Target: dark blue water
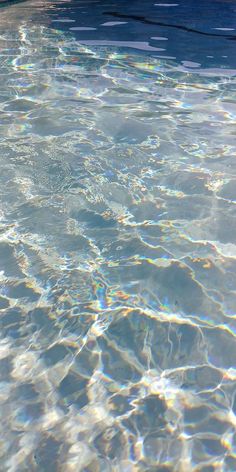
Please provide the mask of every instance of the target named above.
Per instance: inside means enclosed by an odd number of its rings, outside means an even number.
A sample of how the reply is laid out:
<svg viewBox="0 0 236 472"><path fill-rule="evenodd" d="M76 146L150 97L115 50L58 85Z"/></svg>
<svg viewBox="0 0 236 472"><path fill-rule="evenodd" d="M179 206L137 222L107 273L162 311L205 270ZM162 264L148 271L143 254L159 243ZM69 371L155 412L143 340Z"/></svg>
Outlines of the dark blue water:
<svg viewBox="0 0 236 472"><path fill-rule="evenodd" d="M61 29L66 30L73 28L73 34L80 40L107 41L113 41L142 42L151 47L164 49L163 51L151 52L155 57L164 57L168 56L180 64L184 61L192 61L204 67L220 67L235 68L236 62L235 55L236 28L236 3L232 0L219 1L195 0L172 2L159 2L135 0L128 1L72 1L62 10L56 11L50 16L54 21L58 19L62 23L55 25ZM69 19L74 21L74 25L67 23ZM74 28L81 28L78 32ZM63 18L67 21L63 24ZM90 30L85 28L94 28Z"/></svg>
<svg viewBox="0 0 236 472"><path fill-rule="evenodd" d="M236 147L235 132L236 110L236 3L232 1L112 1L35 1L1 3L0 16L0 407L1 414L0 471L8 472L234 472L236 468L236 339L236 211Z"/></svg>

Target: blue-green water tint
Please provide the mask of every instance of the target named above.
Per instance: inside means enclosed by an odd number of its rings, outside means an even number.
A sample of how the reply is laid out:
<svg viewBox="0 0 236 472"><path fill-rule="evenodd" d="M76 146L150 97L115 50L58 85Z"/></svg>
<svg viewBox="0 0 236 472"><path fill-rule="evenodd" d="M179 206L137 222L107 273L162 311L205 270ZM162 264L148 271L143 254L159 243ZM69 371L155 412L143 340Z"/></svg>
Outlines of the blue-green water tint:
<svg viewBox="0 0 236 472"><path fill-rule="evenodd" d="M219 39L211 39L211 54L207 38L204 51L193 39L191 58L184 49L187 39L177 47L168 35L169 27L159 26L155 37L167 37L167 40L159 40L166 52L156 50L149 38L148 22L139 29L140 19L124 19L124 15L140 16L136 6L119 4L123 21L131 22L131 32L115 33L123 25L106 26L110 33L97 33L100 14L107 22L114 20L114 10L94 2L94 15L77 9L84 6L82 2L27 2L0 10L0 121L1 241L0 242L1 281L0 282L0 405L1 405L0 471L236 471L235 444L236 341L235 341L235 66L232 52L233 39L222 38L227 61L220 66ZM232 13L226 22L226 15L212 16L212 28L232 28L233 2L226 2L225 9ZM203 19L187 27L210 32ZM96 28L96 30L73 30L71 24L75 20L76 28ZM170 13L159 21L167 24L172 18ZM215 64L207 61L206 56L216 55ZM197 33L181 29L190 38Z"/></svg>

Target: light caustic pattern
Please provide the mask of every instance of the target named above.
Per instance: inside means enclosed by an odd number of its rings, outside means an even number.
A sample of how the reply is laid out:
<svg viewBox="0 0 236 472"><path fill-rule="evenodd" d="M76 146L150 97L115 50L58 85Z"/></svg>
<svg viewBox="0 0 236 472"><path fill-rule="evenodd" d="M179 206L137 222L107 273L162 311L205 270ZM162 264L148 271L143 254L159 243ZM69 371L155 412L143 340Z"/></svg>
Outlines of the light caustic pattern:
<svg viewBox="0 0 236 472"><path fill-rule="evenodd" d="M0 138L1 226L0 254L1 266L1 338L0 343L1 471L136 472L192 471L193 472L236 471L236 402L235 275L236 271L235 98L235 81L232 71L189 70L135 52L109 47L89 47L46 27L22 25L18 30L5 29L1 35L0 105L1 109Z"/></svg>

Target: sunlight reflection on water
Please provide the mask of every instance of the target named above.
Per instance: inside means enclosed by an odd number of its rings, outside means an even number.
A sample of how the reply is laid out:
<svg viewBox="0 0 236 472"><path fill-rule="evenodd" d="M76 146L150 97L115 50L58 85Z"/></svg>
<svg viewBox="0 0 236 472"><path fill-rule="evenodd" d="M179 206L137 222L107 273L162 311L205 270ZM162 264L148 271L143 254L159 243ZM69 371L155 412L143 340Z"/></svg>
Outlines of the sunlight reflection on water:
<svg viewBox="0 0 236 472"><path fill-rule="evenodd" d="M27 11L16 5L10 10L4 10L0 24L0 102L1 110L0 133L1 228L0 257L1 265L0 298L1 321L0 362L1 383L0 402L2 412L0 453L1 470L12 471L203 471L235 470L235 289L236 226L235 205L235 71L231 69L200 68L146 55L123 44L93 44L90 39L79 41L70 33L51 28L47 13L35 13L27 2Z"/></svg>

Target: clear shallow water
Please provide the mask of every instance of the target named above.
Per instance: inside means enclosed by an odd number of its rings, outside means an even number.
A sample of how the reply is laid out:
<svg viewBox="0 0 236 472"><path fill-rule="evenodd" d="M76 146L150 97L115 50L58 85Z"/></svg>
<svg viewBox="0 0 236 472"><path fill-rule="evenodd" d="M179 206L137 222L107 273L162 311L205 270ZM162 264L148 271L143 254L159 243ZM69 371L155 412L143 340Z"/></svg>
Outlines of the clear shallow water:
<svg viewBox="0 0 236 472"><path fill-rule="evenodd" d="M228 63L221 67L209 65L195 67L180 60L155 57L160 53L143 46L145 40L141 33L135 36L135 48L130 47L131 38L120 35L94 38L94 31L70 30L71 10L60 4L28 2L1 9L0 32L0 93L1 239L0 243L1 283L0 393L1 419L0 463L2 471L123 471L202 471L236 471L235 403L236 383L235 298L236 217L235 212L235 72L229 39ZM94 27L87 24L76 16L76 27ZM191 60L195 62L198 49L193 44ZM62 18L63 29L54 22Z"/></svg>

